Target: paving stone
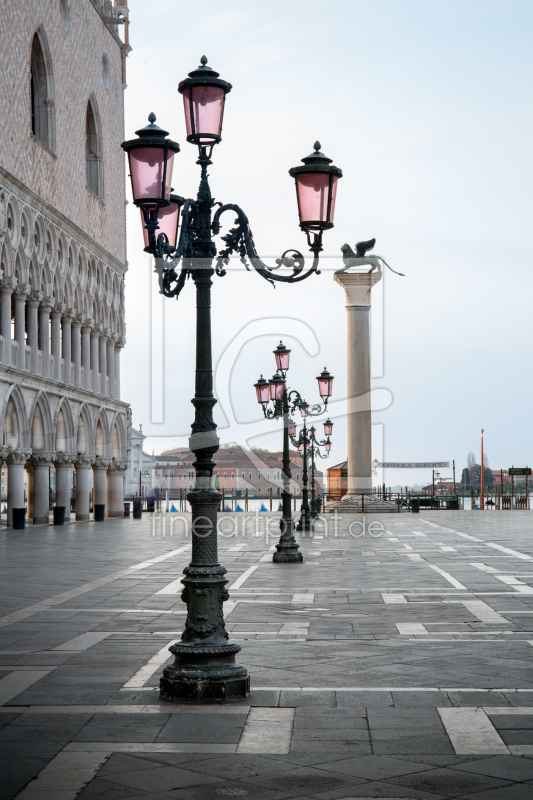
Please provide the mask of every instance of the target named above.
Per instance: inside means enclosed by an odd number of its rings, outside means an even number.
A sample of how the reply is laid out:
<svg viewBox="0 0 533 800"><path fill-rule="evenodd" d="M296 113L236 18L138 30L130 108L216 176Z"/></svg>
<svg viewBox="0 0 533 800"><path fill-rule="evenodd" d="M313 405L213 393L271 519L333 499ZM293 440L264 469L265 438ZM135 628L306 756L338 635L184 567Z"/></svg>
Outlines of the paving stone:
<svg viewBox="0 0 533 800"><path fill-rule="evenodd" d="M388 777L420 772L431 769L430 767L405 760L396 759L391 757L373 756L374 755L342 760L336 760L333 762L317 764L320 769L332 769L336 772L359 777L371 780L380 780Z"/></svg>
<svg viewBox="0 0 533 800"><path fill-rule="evenodd" d="M475 773L515 781L525 781L533 779L533 763L525 759L509 756L501 755L499 756L486 757L475 761L467 761L462 764L454 765L454 769L459 770L464 770L470 773Z"/></svg>
<svg viewBox="0 0 533 800"><path fill-rule="evenodd" d="M405 775L387 779L391 784L419 790L452 796L468 792L472 793L497 788L508 785L508 782L499 778L447 769L436 769L410 775Z"/></svg>
<svg viewBox="0 0 533 800"><path fill-rule="evenodd" d="M214 776L203 774L178 767L168 766L153 766L149 769L137 770L133 772L115 773L111 780L118 784L142 790L151 791L155 789L160 792L167 792L188 787L210 785L220 783L221 779Z"/></svg>

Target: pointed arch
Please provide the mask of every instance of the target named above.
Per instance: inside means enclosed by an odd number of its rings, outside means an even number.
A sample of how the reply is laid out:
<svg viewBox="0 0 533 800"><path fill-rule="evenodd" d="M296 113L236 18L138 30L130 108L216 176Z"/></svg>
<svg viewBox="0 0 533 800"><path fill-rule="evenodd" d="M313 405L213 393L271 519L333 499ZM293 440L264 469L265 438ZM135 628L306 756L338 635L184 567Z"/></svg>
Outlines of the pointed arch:
<svg viewBox="0 0 533 800"><path fill-rule="evenodd" d="M104 195L103 186L103 148L101 119L95 95L93 93L89 98L87 105L86 116L86 170L87 188L95 194L99 198L103 199Z"/></svg>
<svg viewBox="0 0 533 800"><path fill-rule="evenodd" d="M117 413L116 413L111 425L111 456L116 459L122 459L127 457L125 443L126 439L123 418Z"/></svg>
<svg viewBox="0 0 533 800"><path fill-rule="evenodd" d="M28 423L25 400L19 385L12 384L9 388L4 399L2 411L3 443L11 450L28 448Z"/></svg>
<svg viewBox="0 0 533 800"><path fill-rule="evenodd" d="M31 123L31 129L33 136L49 149L55 153L55 85L51 54L47 37L43 27L39 26L36 30L32 39L30 62Z"/></svg>
<svg viewBox="0 0 533 800"><path fill-rule="evenodd" d="M107 419L104 409L99 410L95 427L95 446L94 451L96 456L109 456L111 451L111 441L109 428Z"/></svg>
<svg viewBox="0 0 533 800"><path fill-rule="evenodd" d="M0 268L2 271L4 277L14 275L14 260L12 247L9 239L5 236L0 255Z"/></svg>
<svg viewBox="0 0 533 800"><path fill-rule="evenodd" d="M76 441L74 421L72 409L68 398L63 398L59 405L55 416L54 425L54 448L57 453L74 453Z"/></svg>
<svg viewBox="0 0 533 800"><path fill-rule="evenodd" d="M93 433L90 413L87 406L84 402L80 407L76 423L76 439L75 452L80 455L89 454L93 454L94 450L93 443Z"/></svg>
<svg viewBox="0 0 533 800"><path fill-rule="evenodd" d="M41 391L36 396L31 411L29 428L31 437L30 446L32 450L53 450L53 434L52 417L49 400L45 392Z"/></svg>

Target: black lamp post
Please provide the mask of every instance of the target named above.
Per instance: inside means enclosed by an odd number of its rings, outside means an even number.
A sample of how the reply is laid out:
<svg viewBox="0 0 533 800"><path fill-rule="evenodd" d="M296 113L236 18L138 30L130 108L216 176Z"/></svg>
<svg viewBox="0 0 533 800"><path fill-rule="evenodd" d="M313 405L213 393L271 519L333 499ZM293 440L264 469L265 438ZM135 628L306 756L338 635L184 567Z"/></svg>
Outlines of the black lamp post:
<svg viewBox="0 0 533 800"><path fill-rule="evenodd" d="M329 419L324 424L324 431L327 438L318 442L316 438L316 430L313 425L309 430L309 453L311 457L311 507L310 511L312 519L317 517L319 514L318 504L316 496L315 473L315 456L323 459L327 458L331 449L331 443L330 436L332 432L333 424ZM320 448L325 447L325 454L322 455Z"/></svg>
<svg viewBox="0 0 533 800"><path fill-rule="evenodd" d="M196 200L171 194L173 163L180 146L167 138L167 132L155 125L155 115L150 114L149 125L137 132L137 138L123 143L122 147L128 154L134 202L141 210L145 237L145 250L153 255L161 293L168 297L178 297L188 277L196 284L197 303L195 413L189 445L195 456L196 479L194 489L186 496L192 507L192 561L184 571L182 599L187 605L187 618L182 638L169 649L175 656L174 664L164 669L160 684L160 696L167 700L196 703L223 702L245 697L249 690L247 670L235 664L235 656L242 648L229 640L224 621L223 602L228 599L226 570L218 561L217 532L217 510L221 497L213 484L214 455L219 445L213 414L214 407L211 341L211 288L213 275L223 276L231 255L236 252L248 268L247 257L255 270L267 281L298 282L317 272L323 231L332 226L337 183L342 174L319 150L304 160L305 170L297 167L295 177L298 195L301 229L306 233L313 256L312 264L306 269L304 256L294 248L285 252L272 268L258 257L246 214L235 204L217 204L212 197L207 172L215 144L220 143L225 100L232 87L207 65L204 55L200 65L177 87L183 98L188 141L198 146L201 179ZM222 238L226 246L218 253L212 237L220 233L220 218L225 211L234 211L237 224ZM178 238L179 217L183 220Z"/></svg>
<svg viewBox="0 0 533 800"><path fill-rule="evenodd" d="M291 437L293 445L302 453L302 471L303 493L300 519L295 530L307 532L312 529L308 484L309 480L308 469L308 462L312 447L310 433L306 424L307 417L320 415L326 411L328 400L332 392L333 376L325 369L317 378L319 385L319 392L324 403L324 408L317 404L310 409L309 404L303 402L300 406L300 410L304 423L298 438ZM325 424L331 433L332 423L328 420ZM313 469L313 476L312 495L314 492L314 466Z"/></svg>
<svg viewBox="0 0 533 800"><path fill-rule="evenodd" d="M261 405L265 417L271 419L283 418L283 469L282 518L280 522L281 536L273 557L273 562L302 562L303 558L294 536L294 522L291 509L292 495L290 488L291 477L289 439L299 446L295 441L296 427L290 417L298 407L304 419L304 436L308 436L304 418L309 415L314 416L324 413L332 390L333 377L325 371L318 377L320 393L324 402L324 408L317 404L310 412L309 406L297 391L287 389L286 378L289 367L290 350L281 342L274 352L278 372L267 382L262 375L255 385L257 400ZM307 481L307 452L304 447L303 490L302 516L309 520L309 511ZM267 405L270 401L274 404L271 408ZM304 507L307 507L307 514L304 514ZM303 530L310 530L309 526Z"/></svg>

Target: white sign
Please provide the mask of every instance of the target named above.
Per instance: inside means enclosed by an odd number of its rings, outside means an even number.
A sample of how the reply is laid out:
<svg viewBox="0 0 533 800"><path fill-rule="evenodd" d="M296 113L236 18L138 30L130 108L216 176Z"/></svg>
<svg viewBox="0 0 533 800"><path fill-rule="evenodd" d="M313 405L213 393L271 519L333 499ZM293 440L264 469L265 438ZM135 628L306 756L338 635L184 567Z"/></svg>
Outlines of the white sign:
<svg viewBox="0 0 533 800"><path fill-rule="evenodd" d="M419 469L432 468L430 469L439 468L449 468L449 462L378 462L376 466L380 468L393 468L397 469L408 468L415 468Z"/></svg>

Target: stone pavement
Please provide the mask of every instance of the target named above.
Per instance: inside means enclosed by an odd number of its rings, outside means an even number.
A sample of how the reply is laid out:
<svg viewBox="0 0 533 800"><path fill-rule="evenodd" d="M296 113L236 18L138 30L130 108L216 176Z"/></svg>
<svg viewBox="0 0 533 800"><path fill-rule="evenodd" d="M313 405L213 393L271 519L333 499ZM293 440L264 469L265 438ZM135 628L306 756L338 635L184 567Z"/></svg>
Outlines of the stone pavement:
<svg viewBox="0 0 533 800"><path fill-rule="evenodd" d="M233 796L253 800L376 798L522 800L533 798L533 686L530 675L533 638L533 548L531 512L436 512L419 514L378 514L362 517L327 517L327 531L318 523L314 535L299 538L304 564L273 564L271 560L278 514L225 514L220 541L221 560L228 569L230 600L225 604L228 631L243 645L239 660L250 672L253 692L245 702L223 706L178 706L158 701L157 680L169 656L167 648L180 635L185 619L179 581L191 549L183 517L112 520L0 533L2 573L0 643L0 799L105 800L216 800ZM229 535L238 522L238 536Z"/></svg>

